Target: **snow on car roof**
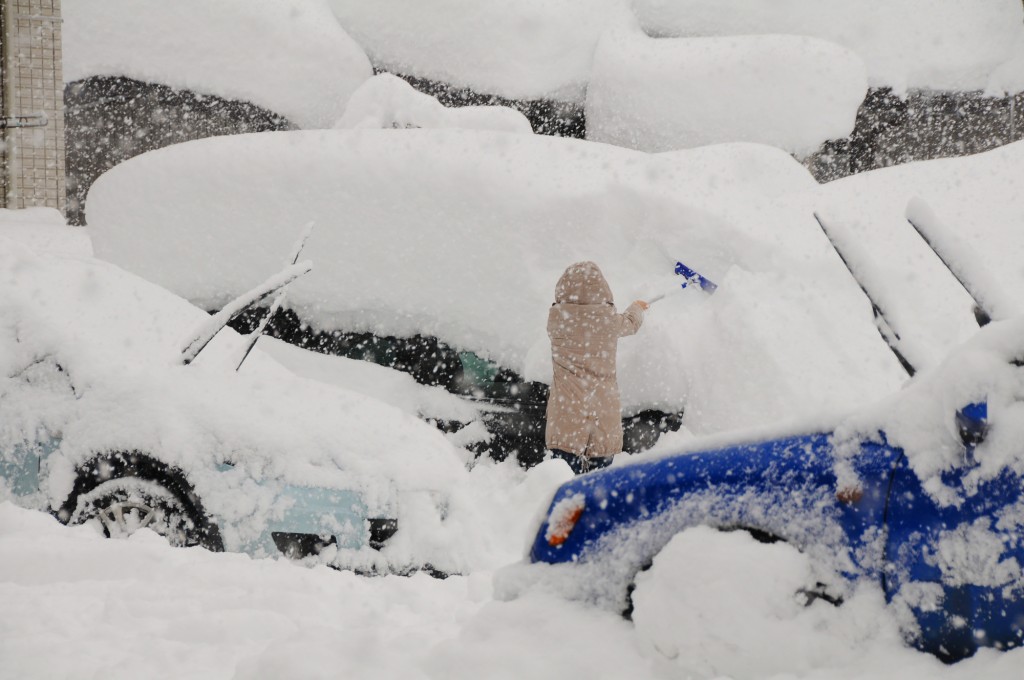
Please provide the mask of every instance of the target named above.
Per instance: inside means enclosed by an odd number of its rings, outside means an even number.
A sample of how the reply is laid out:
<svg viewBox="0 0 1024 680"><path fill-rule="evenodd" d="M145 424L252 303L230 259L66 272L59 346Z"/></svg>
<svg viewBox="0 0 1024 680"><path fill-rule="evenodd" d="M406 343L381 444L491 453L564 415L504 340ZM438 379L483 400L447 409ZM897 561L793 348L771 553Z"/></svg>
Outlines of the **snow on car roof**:
<svg viewBox="0 0 1024 680"><path fill-rule="evenodd" d="M342 114L349 97L373 73L365 54L337 23L324 0L180 0L170 3L159 0L65 0L62 4L65 83L93 76L120 76L251 102L280 114L301 127L328 127Z"/></svg>
<svg viewBox="0 0 1024 680"><path fill-rule="evenodd" d="M399 336L432 335L461 350L470 350L537 380L550 381L550 352L544 326L555 283L567 264L587 258L600 263L620 305L679 288L674 265L680 259L721 285L715 296L684 290L655 304L640 334L621 343L619 376L625 410L687 408L687 425L699 433L767 423L816 406L842 408L899 385L901 374L868 318L857 318L864 301L836 261L812 217L812 203L798 198L817 187L807 171L784 152L767 146L735 145L653 155L577 140L465 130L370 130L275 133L204 140L147 153L115 168L99 179L89 195L89 219L96 253L212 310L274 271L307 220L318 222L302 256L314 261L315 271L289 289L289 302L302 318L319 327Z"/></svg>

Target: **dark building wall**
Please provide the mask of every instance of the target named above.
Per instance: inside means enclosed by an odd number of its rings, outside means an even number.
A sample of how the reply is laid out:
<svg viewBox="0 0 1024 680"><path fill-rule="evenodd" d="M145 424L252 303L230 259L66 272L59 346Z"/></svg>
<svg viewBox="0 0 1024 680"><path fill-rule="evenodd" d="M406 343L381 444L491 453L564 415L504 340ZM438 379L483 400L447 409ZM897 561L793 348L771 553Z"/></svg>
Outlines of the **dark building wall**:
<svg viewBox="0 0 1024 680"><path fill-rule="evenodd" d="M858 110L855 128L849 138L829 142L805 163L819 182L824 182L860 172L914 161L967 155L986 151L1024 138L1024 93L1005 97L988 97L979 92L912 91L903 99L887 89L872 89Z"/></svg>
<svg viewBox="0 0 1024 680"><path fill-rule="evenodd" d="M86 224L86 195L93 182L104 172L118 163L145 152L186 141L222 135L289 129L294 128L283 116L246 102L229 100L120 77L95 77L67 84L64 91L67 159L67 217L70 224Z"/></svg>
<svg viewBox="0 0 1024 680"><path fill-rule="evenodd" d="M450 107L475 106L507 106L520 112L528 119L535 133L564 137L584 138L586 130L584 104L564 102L549 99L515 100L489 94L483 94L467 88L454 87L446 83L396 73L395 75L404 79L419 91L436 98L444 105ZM376 73L384 72L376 69Z"/></svg>

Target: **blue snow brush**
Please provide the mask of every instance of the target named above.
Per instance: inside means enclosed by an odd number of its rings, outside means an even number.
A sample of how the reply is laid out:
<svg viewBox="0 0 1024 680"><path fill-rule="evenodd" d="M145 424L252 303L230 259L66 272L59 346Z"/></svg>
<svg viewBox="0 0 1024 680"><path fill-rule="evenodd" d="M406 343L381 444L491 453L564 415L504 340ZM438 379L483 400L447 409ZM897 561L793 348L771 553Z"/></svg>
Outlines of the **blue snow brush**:
<svg viewBox="0 0 1024 680"><path fill-rule="evenodd" d="M712 294L716 291L718 286L713 282L681 262L676 262L674 273L684 277L685 281L680 285L680 289L685 289L689 286L697 286L708 294ZM663 293L654 297L648 301L650 305L665 297L667 293Z"/></svg>
<svg viewBox="0 0 1024 680"><path fill-rule="evenodd" d="M709 294L714 293L718 286L714 283L702 275L686 266L681 262L676 262L675 274L685 277L686 281L680 285L684 289L689 285L699 285L700 288Z"/></svg>

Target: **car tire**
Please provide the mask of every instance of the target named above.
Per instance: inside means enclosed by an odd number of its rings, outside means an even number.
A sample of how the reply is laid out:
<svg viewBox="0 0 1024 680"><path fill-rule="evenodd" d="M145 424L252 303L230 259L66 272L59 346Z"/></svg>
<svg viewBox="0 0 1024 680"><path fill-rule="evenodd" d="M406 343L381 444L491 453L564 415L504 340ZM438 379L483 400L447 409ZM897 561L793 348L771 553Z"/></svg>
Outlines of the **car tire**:
<svg viewBox="0 0 1024 680"><path fill-rule="evenodd" d="M207 517L196 495L181 473L138 452L103 457L95 461L81 472L72 492L58 513L59 520L72 525L93 523L109 538L127 538L143 528L151 529L176 547L200 546L212 551L223 551L223 543L217 526Z"/></svg>

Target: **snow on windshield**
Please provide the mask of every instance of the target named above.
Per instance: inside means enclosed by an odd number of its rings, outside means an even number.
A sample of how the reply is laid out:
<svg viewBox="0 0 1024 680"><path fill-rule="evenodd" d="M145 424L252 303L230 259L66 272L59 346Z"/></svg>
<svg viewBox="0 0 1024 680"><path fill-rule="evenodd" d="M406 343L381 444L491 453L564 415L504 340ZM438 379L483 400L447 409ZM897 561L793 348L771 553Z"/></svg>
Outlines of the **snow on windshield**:
<svg viewBox="0 0 1024 680"><path fill-rule="evenodd" d="M63 23L64 77L66 83L93 76L119 76L251 102L282 115L300 127L328 127L342 114L350 94L373 73L366 56L335 20L324 0L174 0L65 0L62 4Z"/></svg>
<svg viewBox="0 0 1024 680"><path fill-rule="evenodd" d="M1019 263L1024 260L1024 192L1020 188L1024 171L1024 142L1016 142L979 155L914 163L863 173L822 185L815 209L851 250L852 264L888 314L908 357L920 368L936 365L951 350L976 332L972 301L906 220L908 204L917 204L918 218L931 217L932 227L949 236L945 239L959 245L955 258L979 284L1003 319L1024 311L1024 274Z"/></svg>
<svg viewBox="0 0 1024 680"><path fill-rule="evenodd" d="M620 343L619 380L626 410L687 408L687 426L702 433L771 423L815 408L846 408L899 385L899 369L878 339L869 316L857 318L864 299L838 264L811 215L813 207L803 195L817 187L807 171L783 152L766 146L734 145L654 156L582 141L459 130L368 130L276 133L206 140L172 147L131 159L100 178L89 195L90 220L96 253L208 308L217 308L276 269L305 221L317 221L303 257L313 260L316 270L290 288L289 301L302 318L320 328L403 336L430 334L458 349L472 351L535 380L550 381L550 349L544 326L555 283L566 266L581 259L599 262L621 308L636 298L677 291L653 305L641 333ZM673 268L680 259L720 285L713 297L696 290L681 291Z"/></svg>

